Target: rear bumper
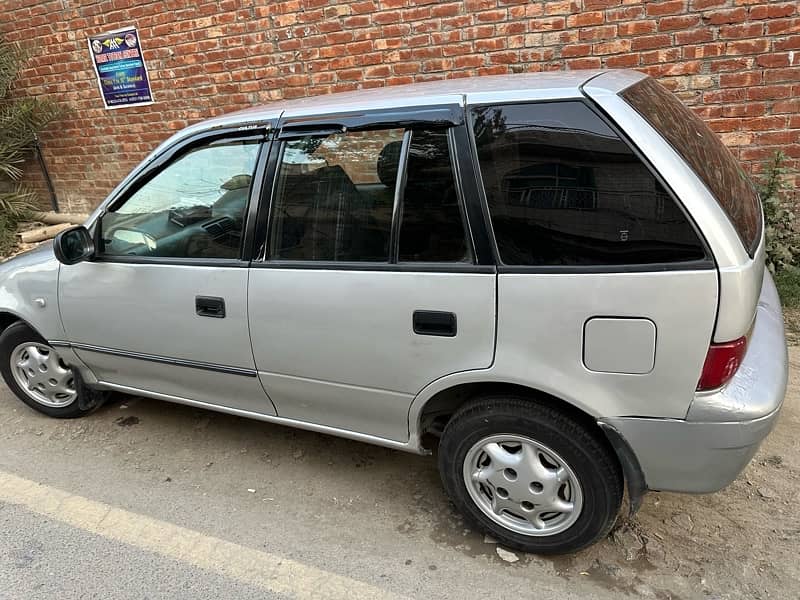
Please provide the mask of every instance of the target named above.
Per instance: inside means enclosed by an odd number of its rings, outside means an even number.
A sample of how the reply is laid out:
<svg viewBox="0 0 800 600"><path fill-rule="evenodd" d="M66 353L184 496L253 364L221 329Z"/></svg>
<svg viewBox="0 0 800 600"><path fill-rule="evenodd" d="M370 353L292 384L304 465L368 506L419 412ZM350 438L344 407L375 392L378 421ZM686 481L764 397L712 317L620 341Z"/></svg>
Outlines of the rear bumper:
<svg viewBox="0 0 800 600"><path fill-rule="evenodd" d="M788 376L788 360L780 301L772 277L765 273L754 325L744 360L736 374L726 386L716 391L696 395L684 420L631 417L617 417L601 419L601 423L614 428L626 441L637 458L648 489L700 493L717 491L732 482L749 462L774 425L783 402Z"/></svg>

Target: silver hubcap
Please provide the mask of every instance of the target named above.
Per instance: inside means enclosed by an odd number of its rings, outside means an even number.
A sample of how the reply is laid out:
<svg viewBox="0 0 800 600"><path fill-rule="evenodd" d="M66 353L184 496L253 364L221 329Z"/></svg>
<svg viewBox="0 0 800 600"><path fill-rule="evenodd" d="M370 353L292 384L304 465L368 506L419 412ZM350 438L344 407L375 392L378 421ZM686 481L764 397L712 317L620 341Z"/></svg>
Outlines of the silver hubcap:
<svg viewBox="0 0 800 600"><path fill-rule="evenodd" d="M26 342L16 347L10 357L11 368L15 381L29 397L38 403L51 407L64 407L75 401L77 397L73 372L63 363L53 348L43 344L32 342Z"/></svg>
<svg viewBox="0 0 800 600"><path fill-rule="evenodd" d="M550 536L564 531L574 524L581 512L583 501L581 487L575 474L568 464L556 453L545 445L525 436L513 434L501 434L487 437L476 443L468 452L464 460L463 477L469 494L481 511L498 524L514 532L531 536Z"/></svg>

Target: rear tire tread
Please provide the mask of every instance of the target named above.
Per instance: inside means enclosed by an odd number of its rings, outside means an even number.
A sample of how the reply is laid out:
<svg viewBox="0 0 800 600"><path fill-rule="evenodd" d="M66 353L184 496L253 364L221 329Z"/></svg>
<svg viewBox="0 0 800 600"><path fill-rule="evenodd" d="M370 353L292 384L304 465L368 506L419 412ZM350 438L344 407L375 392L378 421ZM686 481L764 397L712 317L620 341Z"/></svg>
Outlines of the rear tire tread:
<svg viewBox="0 0 800 600"><path fill-rule="evenodd" d="M534 398L509 396L485 396L470 401L457 410L446 426L439 447L439 470L446 492L457 508L470 521L508 547L537 554L553 554L577 551L607 536L615 523L623 498L624 480L621 468L612 448L599 430L594 431L577 420L565 410ZM462 471L463 459L469 447L479 439L493 433L513 433L526 435L548 445L565 458L578 475L584 496L584 507L578 520L566 531L547 537L526 536L506 529L488 518L472 501L463 481Z"/></svg>

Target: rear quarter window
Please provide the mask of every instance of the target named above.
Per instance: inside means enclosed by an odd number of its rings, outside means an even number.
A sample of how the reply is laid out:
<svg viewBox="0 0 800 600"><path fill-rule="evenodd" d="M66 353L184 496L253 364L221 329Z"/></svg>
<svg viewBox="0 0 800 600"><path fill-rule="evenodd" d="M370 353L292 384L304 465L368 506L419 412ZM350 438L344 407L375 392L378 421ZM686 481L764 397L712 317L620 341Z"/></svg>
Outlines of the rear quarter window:
<svg viewBox="0 0 800 600"><path fill-rule="evenodd" d="M648 78L625 90L621 95L675 150L700 178L729 217L749 254L753 256L761 238L761 208L758 195L752 183L737 160L712 130L674 95L653 79Z"/></svg>
<svg viewBox="0 0 800 600"><path fill-rule="evenodd" d="M605 122L580 101L561 101L524 104L477 106L471 109L472 122L481 173L494 234L502 264L516 266L590 266L645 265L701 260L705 258L704 247L682 209L631 149Z"/></svg>

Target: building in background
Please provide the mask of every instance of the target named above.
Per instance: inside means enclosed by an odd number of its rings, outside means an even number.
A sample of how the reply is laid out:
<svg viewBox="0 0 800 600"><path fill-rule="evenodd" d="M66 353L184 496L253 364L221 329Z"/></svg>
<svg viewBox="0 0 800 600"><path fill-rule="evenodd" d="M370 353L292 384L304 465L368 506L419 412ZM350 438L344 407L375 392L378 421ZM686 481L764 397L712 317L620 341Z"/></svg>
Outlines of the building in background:
<svg viewBox="0 0 800 600"><path fill-rule="evenodd" d="M22 75L17 94L45 94L65 104L70 113L43 136L42 145L63 210L85 210L96 206L126 173L160 142L179 129L198 120L256 104L287 98L442 78L560 69L635 68L650 73L675 92L715 129L751 172L757 172L778 148L789 156L789 167L800 168L800 4L795 0L673 0L634 2L628 0L469 0L450 2L419 0L292 0L272 3L265 0L49 0L3 0L0 36L32 48L35 55ZM137 26L155 102L148 105L106 110L100 93L88 43L89 36L129 26ZM39 170L34 164L28 170L35 183Z"/></svg>

